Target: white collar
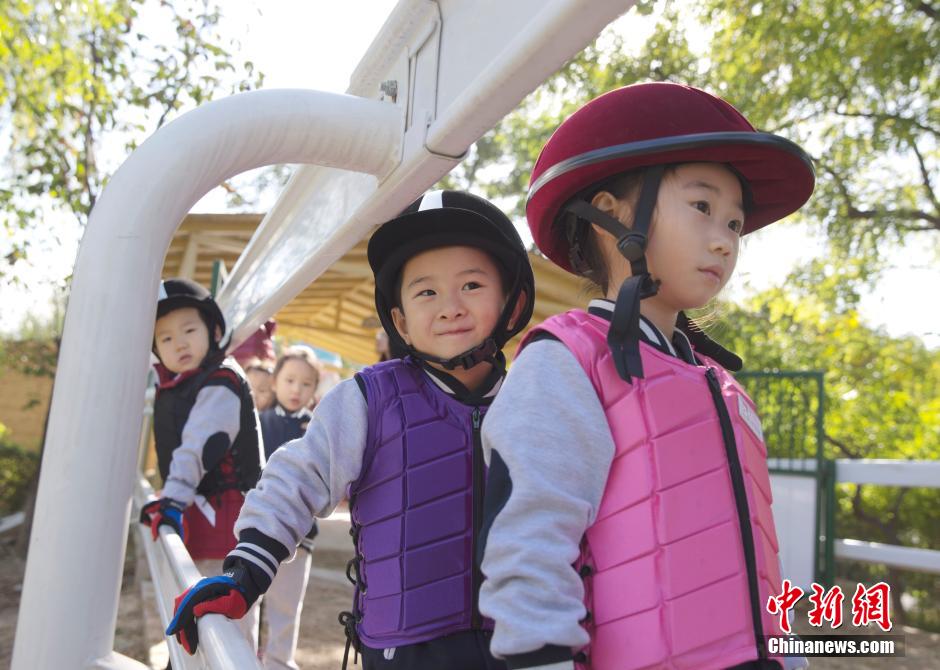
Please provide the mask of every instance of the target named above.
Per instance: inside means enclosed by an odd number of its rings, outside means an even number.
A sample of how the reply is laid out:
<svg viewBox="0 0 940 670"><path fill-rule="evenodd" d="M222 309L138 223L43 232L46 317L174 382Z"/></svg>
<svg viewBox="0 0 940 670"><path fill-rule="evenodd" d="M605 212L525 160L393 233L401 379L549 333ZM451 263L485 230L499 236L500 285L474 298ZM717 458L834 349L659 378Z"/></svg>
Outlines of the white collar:
<svg viewBox="0 0 940 670"><path fill-rule="evenodd" d="M443 391L452 396L456 395L456 391L449 386L445 381L434 374L426 367L422 367L425 374ZM482 397L485 398L491 398L495 396L501 387L504 377L500 377L496 382Z"/></svg>
<svg viewBox="0 0 940 670"><path fill-rule="evenodd" d="M312 415L311 410L305 407L301 407L298 411L292 413L275 401L275 406L274 404L275 411L278 416L292 418L304 418Z"/></svg>
<svg viewBox="0 0 940 670"><path fill-rule="evenodd" d="M680 338L679 348L684 351L677 352L675 341L670 341L654 323L641 314L639 324L642 332L648 342L658 346L675 357L689 361L694 361L693 349L685 333L678 328L674 329L673 339ZM615 307L615 302L605 298L597 298L590 301L588 308L606 312L612 317Z"/></svg>

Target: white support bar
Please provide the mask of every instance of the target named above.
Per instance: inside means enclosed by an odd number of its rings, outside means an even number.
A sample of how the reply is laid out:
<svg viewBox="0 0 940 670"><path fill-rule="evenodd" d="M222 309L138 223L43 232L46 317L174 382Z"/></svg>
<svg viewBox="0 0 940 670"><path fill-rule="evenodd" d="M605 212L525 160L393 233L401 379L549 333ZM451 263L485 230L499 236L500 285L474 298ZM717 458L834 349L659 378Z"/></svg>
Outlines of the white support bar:
<svg viewBox="0 0 940 670"><path fill-rule="evenodd" d="M297 90L276 90L245 93L207 104L166 125L134 151L108 183L91 214L76 261L55 382L12 661L12 670L45 670L130 667L112 651L143 404L160 273L172 235L193 204L214 186L234 175L266 164L311 162L384 176L397 164L400 152L402 113L395 105L343 95ZM49 644L49 631L55 631L55 644Z"/></svg>
<svg viewBox="0 0 940 670"><path fill-rule="evenodd" d="M512 0L401 0L392 13L351 78L349 92L364 96L379 96L381 82L395 83L395 101L405 118L401 164L382 181L316 166L298 169L231 272L230 279L217 298L233 328L232 343L234 347L293 298L381 222L392 217L459 163L469 147L569 58L587 45L606 25L633 6L633 0Z"/></svg>
<svg viewBox="0 0 940 670"><path fill-rule="evenodd" d="M589 44L608 23L631 8L636 0L609 0L575 3L570 0L478 0L470 3L442 2L444 32L441 39L449 48L440 55L437 118L428 130L426 145L433 154L461 157L468 147L492 127L536 86L558 70L565 61ZM487 33L483 44L477 30ZM516 29L524 22L525 30Z"/></svg>
<svg viewBox="0 0 940 670"><path fill-rule="evenodd" d="M21 511L4 517L0 521L0 534L13 529L21 525L25 519L25 513Z"/></svg>
<svg viewBox="0 0 940 670"><path fill-rule="evenodd" d="M906 547L848 539L837 539L834 544L835 556L841 559L853 560L869 563L883 564L889 566L916 571L940 574L940 551L927 549Z"/></svg>
<svg viewBox="0 0 940 670"><path fill-rule="evenodd" d="M841 483L872 484L890 486L915 487L940 488L940 461L917 460L907 461L880 459L836 459L836 482Z"/></svg>

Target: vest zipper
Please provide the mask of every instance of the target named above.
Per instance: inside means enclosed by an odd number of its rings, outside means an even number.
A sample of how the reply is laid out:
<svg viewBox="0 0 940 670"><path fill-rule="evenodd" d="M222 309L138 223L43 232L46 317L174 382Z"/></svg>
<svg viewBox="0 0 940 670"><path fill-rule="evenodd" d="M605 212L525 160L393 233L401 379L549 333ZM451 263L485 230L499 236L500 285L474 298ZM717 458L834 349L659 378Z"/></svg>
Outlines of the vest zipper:
<svg viewBox="0 0 940 670"><path fill-rule="evenodd" d="M705 375L718 415L732 482L746 566L751 605L751 615L757 649L760 659L768 659L761 616L761 602L756 565L754 541L742 467L738 456L731 419L722 394L720 382L713 367L707 367Z"/></svg>
<svg viewBox="0 0 940 670"><path fill-rule="evenodd" d="M479 590L482 583L482 572L476 557L476 547L482 524L484 481L485 474L481 435L481 413L479 407L475 407L472 414L472 503L472 542L471 547L473 560L471 584L472 601L471 624L471 629L480 629L482 625L482 617L479 611Z"/></svg>

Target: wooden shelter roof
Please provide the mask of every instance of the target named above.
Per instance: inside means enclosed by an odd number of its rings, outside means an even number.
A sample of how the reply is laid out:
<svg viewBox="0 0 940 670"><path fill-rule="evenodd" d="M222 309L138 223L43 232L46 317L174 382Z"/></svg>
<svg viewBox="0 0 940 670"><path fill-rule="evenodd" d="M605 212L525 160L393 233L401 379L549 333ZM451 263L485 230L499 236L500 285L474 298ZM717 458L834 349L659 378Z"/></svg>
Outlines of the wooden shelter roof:
<svg viewBox="0 0 940 670"><path fill-rule="evenodd" d="M278 324L277 336L283 341L302 341L319 348L334 352L353 365L371 364L376 361L375 336L380 325L374 307L372 274L366 256L367 240L362 240L274 316ZM212 284L214 262L220 260L230 271L262 218L261 214L189 214L176 232L165 259L163 277L186 276L208 287ZM562 270L535 252L530 252L536 283L536 305L530 327L553 314L584 304L586 297L577 278ZM515 352L518 336L506 348L509 355Z"/></svg>

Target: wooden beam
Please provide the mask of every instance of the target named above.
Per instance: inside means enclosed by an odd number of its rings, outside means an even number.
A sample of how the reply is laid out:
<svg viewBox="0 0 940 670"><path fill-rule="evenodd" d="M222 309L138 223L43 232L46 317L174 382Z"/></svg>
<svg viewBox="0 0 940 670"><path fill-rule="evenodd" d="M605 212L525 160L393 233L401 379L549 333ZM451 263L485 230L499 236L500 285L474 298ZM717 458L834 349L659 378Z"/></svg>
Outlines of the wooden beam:
<svg viewBox="0 0 940 670"><path fill-rule="evenodd" d="M237 233L253 233L263 218L263 214L190 214L185 217L176 234L183 233L198 232L203 230L226 231Z"/></svg>
<svg viewBox="0 0 940 670"><path fill-rule="evenodd" d="M198 233L194 233L189 234L189 238L178 269L178 276L186 278L192 279L196 269L196 263L199 251L199 242Z"/></svg>
<svg viewBox="0 0 940 670"><path fill-rule="evenodd" d="M200 242L202 247L207 250L211 250L215 252L232 254L237 257L241 255L246 245L246 240L239 240L227 237L212 237L200 232Z"/></svg>

